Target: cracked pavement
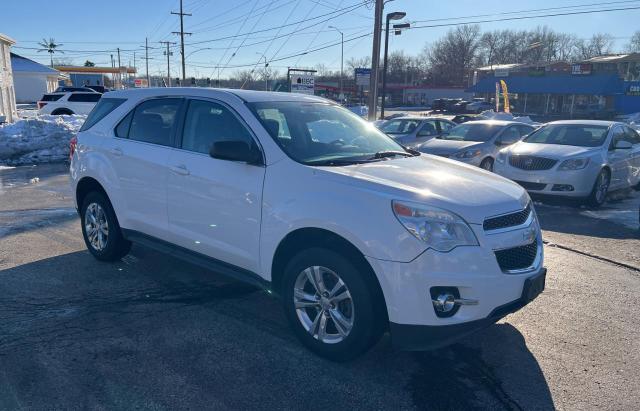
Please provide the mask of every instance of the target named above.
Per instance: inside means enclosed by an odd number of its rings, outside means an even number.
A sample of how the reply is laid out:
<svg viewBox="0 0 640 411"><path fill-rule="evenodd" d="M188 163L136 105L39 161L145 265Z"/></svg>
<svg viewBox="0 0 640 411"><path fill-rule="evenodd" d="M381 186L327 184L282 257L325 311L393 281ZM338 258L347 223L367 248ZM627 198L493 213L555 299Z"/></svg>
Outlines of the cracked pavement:
<svg viewBox="0 0 640 411"><path fill-rule="evenodd" d="M506 409L636 409L640 399L640 331L638 327L640 291L640 250L637 229L590 217L571 206L536 204L546 241L581 252L546 246L546 264L549 270L546 291L526 308L451 347L422 353L396 352L386 336L369 354L351 363L337 364L320 359L304 349L290 331L278 301L261 291L137 245L120 263L99 263L85 249L69 188L64 164L0 170L0 409L356 409ZM602 259L628 264L627 268Z"/></svg>

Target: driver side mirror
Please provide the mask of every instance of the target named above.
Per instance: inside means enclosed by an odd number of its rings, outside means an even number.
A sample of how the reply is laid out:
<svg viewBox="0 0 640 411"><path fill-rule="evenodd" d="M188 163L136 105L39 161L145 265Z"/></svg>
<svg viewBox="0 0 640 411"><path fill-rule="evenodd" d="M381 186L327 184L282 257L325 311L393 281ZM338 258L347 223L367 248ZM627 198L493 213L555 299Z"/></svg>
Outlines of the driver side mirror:
<svg viewBox="0 0 640 411"><path fill-rule="evenodd" d="M247 144L246 142L238 141L221 141L213 143L209 153L212 158L231 161L244 162L248 164L261 166L263 163L262 155L256 144Z"/></svg>
<svg viewBox="0 0 640 411"><path fill-rule="evenodd" d="M614 147L616 150L621 149L623 150L632 149L633 147L632 143L628 141L623 140L619 140L615 145L615 147Z"/></svg>

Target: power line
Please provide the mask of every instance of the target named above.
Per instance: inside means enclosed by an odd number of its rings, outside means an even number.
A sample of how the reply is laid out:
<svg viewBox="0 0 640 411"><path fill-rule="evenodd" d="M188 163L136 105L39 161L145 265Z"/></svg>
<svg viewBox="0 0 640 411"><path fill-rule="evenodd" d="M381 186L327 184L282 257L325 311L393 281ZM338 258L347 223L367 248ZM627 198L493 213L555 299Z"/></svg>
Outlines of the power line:
<svg viewBox="0 0 640 411"><path fill-rule="evenodd" d="M337 16L334 16L328 19L318 23L316 25L348 13L349 12L364 6L367 3L360 2L350 6L327 13L320 15L304 20L294 22L279 26L272 27L240 34L233 36L220 37L215 39L204 40L190 43L187 43L187 45L194 45L213 42L220 41L227 39L248 35L261 33L276 30L282 28L296 25L302 22L310 21L315 20L338 13L341 13Z"/></svg>
<svg viewBox="0 0 640 411"><path fill-rule="evenodd" d="M555 17L574 15L580 15L610 12L619 11L636 10L640 9L639 5L634 7L614 8L594 10L557 13L548 14L532 16L523 16L481 20L469 21L458 23L448 23L428 25L416 26L412 25L408 30L427 28L447 27L474 24L478 24L495 22L523 20L540 18Z"/></svg>

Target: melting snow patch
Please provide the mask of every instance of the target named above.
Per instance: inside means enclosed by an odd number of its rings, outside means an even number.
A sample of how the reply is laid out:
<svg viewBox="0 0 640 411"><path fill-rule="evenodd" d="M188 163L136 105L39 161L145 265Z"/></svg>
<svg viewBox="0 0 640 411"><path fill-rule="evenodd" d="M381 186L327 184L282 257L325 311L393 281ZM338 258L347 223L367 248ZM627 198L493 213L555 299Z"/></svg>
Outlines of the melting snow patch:
<svg viewBox="0 0 640 411"><path fill-rule="evenodd" d="M39 115L32 118L24 118L13 123L0 126L0 164L15 165L52 162L64 160L68 157L70 139L76 134L86 119L84 115L61 116Z"/></svg>
<svg viewBox="0 0 640 411"><path fill-rule="evenodd" d="M639 192L635 192L619 201L608 201L602 208L595 210L586 210L580 212L582 215L593 218L601 219L626 226L632 229L638 229L639 225L639 218L640 196Z"/></svg>

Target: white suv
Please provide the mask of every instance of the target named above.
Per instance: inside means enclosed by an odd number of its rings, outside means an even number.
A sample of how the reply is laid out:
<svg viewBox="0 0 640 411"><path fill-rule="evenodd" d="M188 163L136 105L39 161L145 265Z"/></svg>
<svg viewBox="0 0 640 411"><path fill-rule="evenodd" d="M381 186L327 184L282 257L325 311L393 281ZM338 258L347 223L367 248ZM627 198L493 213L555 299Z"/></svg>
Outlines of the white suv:
<svg viewBox="0 0 640 411"><path fill-rule="evenodd" d="M256 284L281 297L294 332L307 347L332 360L347 360L367 350L388 329L396 346L406 349L424 349L443 346L524 306L543 290L546 276L541 235L535 211L525 190L507 179L464 164L407 150L358 116L325 99L302 95L234 90L181 88L148 89L107 92L93 111L76 138L70 169L83 234L89 251L99 260L116 260L128 253L132 241L161 250L229 276Z"/></svg>
<svg viewBox="0 0 640 411"><path fill-rule="evenodd" d="M95 92L56 92L46 94L36 103L40 114L61 115L71 115L75 114L86 115L90 113L100 99L102 94Z"/></svg>

